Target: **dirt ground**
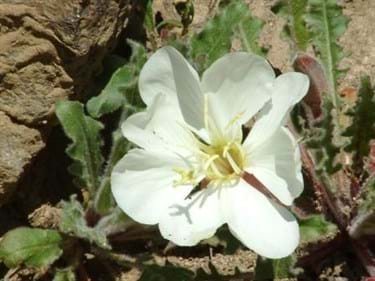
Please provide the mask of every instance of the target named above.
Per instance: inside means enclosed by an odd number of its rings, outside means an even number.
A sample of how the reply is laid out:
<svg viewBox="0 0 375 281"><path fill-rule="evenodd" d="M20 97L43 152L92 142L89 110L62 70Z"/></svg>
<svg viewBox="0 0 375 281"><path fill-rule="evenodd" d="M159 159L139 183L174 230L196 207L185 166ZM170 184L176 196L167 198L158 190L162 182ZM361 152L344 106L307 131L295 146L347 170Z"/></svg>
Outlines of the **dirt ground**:
<svg viewBox="0 0 375 281"><path fill-rule="evenodd" d="M63 158L62 162L66 161L63 155L63 151L66 141L56 129L49 129L49 140L40 133L40 128L45 125L41 123L45 116L49 122L55 99L46 100L41 97L37 97L44 103L48 102L47 106L41 110L39 103L34 110L28 106L25 114L24 102L11 107L0 106L0 204L4 201L8 203L8 197L16 190L18 191L14 198L0 210L0 235L11 227L27 222L27 215L42 204L49 202L55 203L60 195L49 195L39 200L31 199L27 193L34 188L33 184L38 185L37 190L47 194L55 193L54 188L49 187L46 193L45 187L51 183L49 176L44 175L42 179L38 181L32 177L37 168L44 173L50 172L45 166L55 158L50 155L57 155ZM338 42L346 54L339 67L347 70L346 74L340 79L339 91L349 88L358 89L360 77L368 74L374 84L375 82L375 0L340 0L343 12L349 19L348 28ZM291 70L293 58L287 41L282 38L281 34L285 24L285 20L272 13L270 9L278 0L246 0L254 16L265 21L265 26L260 36L259 43L268 50L268 59L276 67L283 71ZM223 258L220 254L214 256L213 260L220 271L230 271L234 268L228 268L228 264L240 265L250 272L256 259L254 255L249 258L248 254L241 252L235 256ZM205 20L211 16L212 10L204 8L206 3L215 7L214 1L201 1L202 9L197 13L195 22L197 29L202 27ZM172 257L169 262L176 264L191 263L186 266L192 269L198 262L200 267L207 266L207 259L180 259L176 257ZM72 95L72 82L64 71L64 81L53 81L48 85L54 88L56 83L61 84L67 89L65 96ZM121 275L118 280L134 281L138 278L140 273L136 269ZM80 72L80 65L93 56L89 51L78 58L84 60L74 67L70 70ZM82 80L93 78L95 73L83 74L84 78L74 81L82 87L86 85ZM61 59L54 64L54 68L62 72ZM43 159L44 164L35 165L35 159ZM64 173L56 172L58 178L68 177ZM38 115L36 123L27 117ZM25 197L30 204L26 206L21 206ZM22 213L15 213L13 208L19 208ZM119 28L120 23L118 23L110 28ZM112 38L107 38L108 44L112 44ZM100 72L100 66L97 66L94 72ZM4 104L7 100L0 97L0 101ZM47 69L39 75L46 75ZM328 270L340 270L328 267ZM5 32L0 25L0 32ZM2 4L0 0L0 17ZM45 146L50 147L41 152ZM1 62L2 55L0 52L0 68ZM100 56L104 57L103 53L99 52ZM3 153L10 149L8 154ZM331 276L335 273L326 273ZM125 11L120 11L122 16ZM8 117L9 111L12 118ZM111 47L104 45L106 49ZM38 196L38 192L32 196ZM2 74L0 69L0 80ZM0 91L0 96L4 94ZM39 116L41 111L43 116ZM58 165L53 167L58 169Z"/></svg>

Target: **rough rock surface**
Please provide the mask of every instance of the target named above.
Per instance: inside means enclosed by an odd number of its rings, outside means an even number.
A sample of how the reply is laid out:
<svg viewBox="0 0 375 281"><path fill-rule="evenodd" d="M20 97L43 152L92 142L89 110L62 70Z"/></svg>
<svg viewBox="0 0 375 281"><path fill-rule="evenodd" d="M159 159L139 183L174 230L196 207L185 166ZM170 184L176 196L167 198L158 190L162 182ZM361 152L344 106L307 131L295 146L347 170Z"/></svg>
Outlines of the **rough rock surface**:
<svg viewBox="0 0 375 281"><path fill-rule="evenodd" d="M1 119L6 123L7 129L0 131L0 172L12 177L0 177L0 206L8 186L14 186L22 173L23 168L43 145L41 138L35 136L39 133L34 130L28 131L23 125L30 127L37 127L43 135L53 114L56 101L70 97L75 98L89 89L91 78L100 71L103 58L115 45L119 34L123 28L129 6L129 0L94 0L90 1L78 0L0 0L0 105ZM9 133L23 131L27 133ZM15 150L9 154L10 149ZM28 146L32 141L33 145Z"/></svg>
<svg viewBox="0 0 375 281"><path fill-rule="evenodd" d="M23 125L15 125L4 113L0 112L0 169L0 199L5 200L15 189L17 180L18 180L28 162L44 147L39 131L27 127Z"/></svg>

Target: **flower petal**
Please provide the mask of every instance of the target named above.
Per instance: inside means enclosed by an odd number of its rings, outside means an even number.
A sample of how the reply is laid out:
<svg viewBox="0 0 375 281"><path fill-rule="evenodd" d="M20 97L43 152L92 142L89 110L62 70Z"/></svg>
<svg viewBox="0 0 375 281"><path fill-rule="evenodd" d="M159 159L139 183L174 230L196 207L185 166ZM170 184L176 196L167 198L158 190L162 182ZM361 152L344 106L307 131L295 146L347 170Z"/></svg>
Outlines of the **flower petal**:
<svg viewBox="0 0 375 281"><path fill-rule="evenodd" d="M301 194L303 190L303 181L300 154L298 144L293 136L287 128L280 128L273 136L260 146L255 147L253 151L247 151L247 157L249 160L248 167L246 171L254 175L260 182L266 186L268 190L272 193L285 205L291 205L293 200Z"/></svg>
<svg viewBox="0 0 375 281"><path fill-rule="evenodd" d="M273 135L277 129L284 125L283 123L287 115L295 104L299 102L306 94L309 87L309 80L307 76L301 73L291 72L292 73L287 73L280 76L276 79L273 86L272 103L271 109L267 108L268 112L262 115L259 120L257 120L245 141L244 146L250 147L259 145Z"/></svg>
<svg viewBox="0 0 375 281"><path fill-rule="evenodd" d="M196 144L192 135L187 128L188 126L176 110L176 108L170 98L163 94L159 94L154 100L151 106L144 112L135 114L129 117L122 125L122 132L127 139L141 147L149 150L170 151L185 156L190 155Z"/></svg>
<svg viewBox="0 0 375 281"><path fill-rule="evenodd" d="M178 51L171 47L165 47L160 49L151 56L142 69L139 79L139 88L142 99L149 106L160 93L164 94L179 106L182 114L186 122L197 129L203 128L203 111L204 105L203 100L203 96L200 89L199 77L197 73L189 64Z"/></svg>
<svg viewBox="0 0 375 281"><path fill-rule="evenodd" d="M270 99L271 93L269 88L272 84L275 78L274 71L265 59L255 55L243 52L237 52L235 53L229 53L213 63L204 73L202 79L202 91L205 93L214 93L215 98L212 99L208 105L214 115L213 117L220 128L224 129L233 119L237 119L242 124L246 122L257 112L262 108L266 101Z"/></svg>
<svg viewBox="0 0 375 281"><path fill-rule="evenodd" d="M187 168L184 161L172 155L167 155L153 151L148 151L141 149L133 149L120 160L114 168L111 177L111 184L112 192L116 201L120 208L132 218L140 223L149 224L157 224L161 216L170 205L181 200L187 196L193 187L192 185L182 185L175 188L174 181L179 180L180 176L172 169L180 167Z"/></svg>
<svg viewBox="0 0 375 281"><path fill-rule="evenodd" d="M295 249L299 242L299 230L297 222L294 216L285 208L275 203L257 190L241 180L237 186L223 190L223 207L228 225L231 232L246 246L261 255L268 258L281 258L290 255Z"/></svg>
<svg viewBox="0 0 375 281"><path fill-rule="evenodd" d="M207 239L216 233L216 229L222 225L224 221L220 208L219 194L216 189L208 187L208 188L194 194L194 195L171 206L161 219L159 224L159 228L163 237L171 241L180 246L193 246L203 239Z"/></svg>

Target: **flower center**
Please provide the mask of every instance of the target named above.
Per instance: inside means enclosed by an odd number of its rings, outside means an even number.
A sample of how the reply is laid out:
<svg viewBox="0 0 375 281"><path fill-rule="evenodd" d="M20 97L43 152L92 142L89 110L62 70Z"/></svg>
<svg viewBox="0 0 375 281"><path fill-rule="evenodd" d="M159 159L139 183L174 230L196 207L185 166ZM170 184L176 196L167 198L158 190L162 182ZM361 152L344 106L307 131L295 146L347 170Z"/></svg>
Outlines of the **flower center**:
<svg viewBox="0 0 375 281"><path fill-rule="evenodd" d="M213 145L209 146L205 144L201 144L201 151L203 152L202 159L202 164L207 180L216 184L230 183L237 180L242 174L245 160L244 153L241 146L240 142L232 141L234 142L229 142L218 145Z"/></svg>

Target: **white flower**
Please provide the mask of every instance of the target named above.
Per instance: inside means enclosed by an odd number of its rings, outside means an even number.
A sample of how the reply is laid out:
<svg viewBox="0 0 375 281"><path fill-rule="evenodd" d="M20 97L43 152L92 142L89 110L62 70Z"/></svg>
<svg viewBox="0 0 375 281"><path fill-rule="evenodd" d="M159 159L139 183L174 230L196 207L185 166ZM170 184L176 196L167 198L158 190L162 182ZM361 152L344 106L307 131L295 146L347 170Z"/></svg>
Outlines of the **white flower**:
<svg viewBox="0 0 375 281"><path fill-rule="evenodd" d="M266 60L258 56L241 52L227 54L209 67L200 79L197 73L177 51L170 47L164 47L151 56L141 71L139 82L140 95L147 106L147 111L131 115L122 126L124 136L139 147L128 152L114 168L111 179L113 195L120 208L136 221L145 224L158 224L163 237L181 246L190 246L212 236L220 225L227 223L231 232L245 245L265 257L280 258L291 254L299 243L299 229L295 218L284 205L290 206L303 189L300 156L296 141L284 124L290 110L306 94L309 84L308 77L299 73L286 73L276 78L273 70ZM245 124L250 125L250 131L246 133Z"/></svg>

